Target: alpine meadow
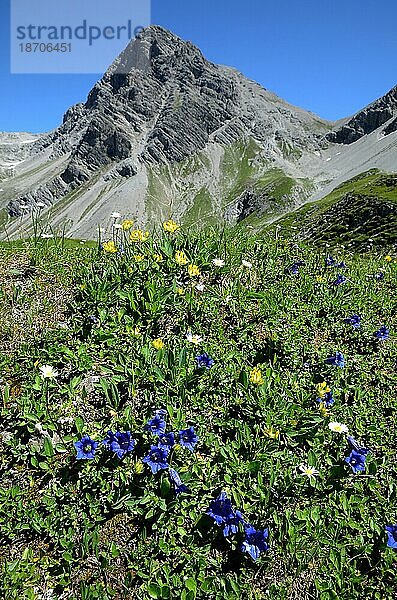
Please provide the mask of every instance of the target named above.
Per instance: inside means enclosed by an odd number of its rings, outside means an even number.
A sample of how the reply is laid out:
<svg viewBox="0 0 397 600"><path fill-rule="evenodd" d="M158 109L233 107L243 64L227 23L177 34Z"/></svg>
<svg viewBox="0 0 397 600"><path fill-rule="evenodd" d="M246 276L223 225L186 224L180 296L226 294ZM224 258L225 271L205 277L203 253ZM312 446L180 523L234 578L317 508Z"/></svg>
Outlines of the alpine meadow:
<svg viewBox="0 0 397 600"><path fill-rule="evenodd" d="M333 122L291 105L233 69L208 62L196 47L161 27L152 25L132 40L90 92L86 102L69 108L61 126L46 134L0 133L0 377L1 401L0 454L0 598L12 600L397 600L396 311L397 233L397 86L352 117Z"/></svg>

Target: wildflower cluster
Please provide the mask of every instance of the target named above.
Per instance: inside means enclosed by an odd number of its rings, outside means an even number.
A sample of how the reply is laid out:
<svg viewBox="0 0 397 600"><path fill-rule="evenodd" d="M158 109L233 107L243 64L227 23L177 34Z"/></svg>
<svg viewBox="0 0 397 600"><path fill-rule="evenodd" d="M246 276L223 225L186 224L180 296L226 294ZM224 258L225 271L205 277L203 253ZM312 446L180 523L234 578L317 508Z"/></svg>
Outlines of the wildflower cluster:
<svg viewBox="0 0 397 600"><path fill-rule="evenodd" d="M253 560L257 560L262 552L267 551L269 547L267 542L268 536L268 529L262 530L256 530L250 523L246 522L241 512L233 508L231 501L228 497L226 492L221 492L219 496L210 504L207 513L222 530L223 535L226 539L237 534L242 529L244 533L244 540L240 547L242 551L249 554Z"/></svg>
<svg viewBox="0 0 397 600"><path fill-rule="evenodd" d="M68 328L51 332L55 343L30 346L33 386L24 386L22 374L28 354L24 349L16 367L2 370L2 449L2 474L0 527L5 540L31 543L23 538L25 523L32 523L31 539L45 534L50 540L50 579L74 597L128 596L167 598L257 598L267 595L275 600L291 593L291 565L309 574L298 581L301 592L352 598L372 597L374 584L378 598L388 598L397 539L394 450L387 441L394 419L392 303L387 296L396 262L376 258L351 256L351 266L302 246L295 257L290 250L297 246L277 236L277 242L256 238L251 241L200 234L190 237L171 219L161 224L161 234L146 234L144 227L114 213L110 219L113 235L77 279ZM23 571L23 585L29 586L31 573ZM254 573L251 561L264 561ZM38 566L46 571L45 555ZM87 580L86 562L92 570Z"/></svg>
<svg viewBox="0 0 397 600"><path fill-rule="evenodd" d="M176 433L172 432L166 433L166 412L163 408L155 411L154 415L146 424L144 429L152 435L157 437L156 443L151 445L146 455L142 458L142 462L150 468L152 474L156 474L163 470L167 470L177 495L182 492L188 492L187 486L183 484L178 473L170 464L173 450L177 444L193 453L198 440L193 425ZM105 439L101 443L107 450L113 452L119 459L123 459L127 454L136 450L136 441L132 439L131 432L109 431ZM94 459L99 443L87 436L83 436L80 440L74 443L77 453L76 459L81 460Z"/></svg>

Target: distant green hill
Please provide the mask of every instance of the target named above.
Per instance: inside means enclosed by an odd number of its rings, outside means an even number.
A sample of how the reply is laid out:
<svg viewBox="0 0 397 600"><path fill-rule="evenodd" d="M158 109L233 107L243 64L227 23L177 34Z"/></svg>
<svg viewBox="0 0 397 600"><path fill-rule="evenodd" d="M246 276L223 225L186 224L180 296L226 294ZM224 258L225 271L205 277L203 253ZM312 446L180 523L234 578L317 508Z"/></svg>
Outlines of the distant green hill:
<svg viewBox="0 0 397 600"><path fill-rule="evenodd" d="M292 233L296 230L298 238L323 243L331 242L350 243L355 246L359 246L371 240L374 245L385 246L397 243L397 174L387 174L374 169L359 175L337 187L329 194L321 200L309 203L281 218L277 223Z"/></svg>

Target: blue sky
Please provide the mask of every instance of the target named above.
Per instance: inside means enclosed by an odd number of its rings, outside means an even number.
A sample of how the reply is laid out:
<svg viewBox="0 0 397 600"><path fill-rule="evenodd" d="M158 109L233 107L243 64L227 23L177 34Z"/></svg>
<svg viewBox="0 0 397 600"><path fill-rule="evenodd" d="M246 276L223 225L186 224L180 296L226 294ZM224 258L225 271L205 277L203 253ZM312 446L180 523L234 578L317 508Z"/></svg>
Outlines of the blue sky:
<svg viewBox="0 0 397 600"><path fill-rule="evenodd" d="M215 62L233 66L290 102L332 120L350 115L386 92L397 83L396 63L397 59L397 0L315 0L272 0L244 0L152 0L152 22L168 28L199 46L207 58ZM2 0L0 12L0 131L46 131L59 125L67 108L77 102L84 101L89 91L100 75L9 75L9 0Z"/></svg>

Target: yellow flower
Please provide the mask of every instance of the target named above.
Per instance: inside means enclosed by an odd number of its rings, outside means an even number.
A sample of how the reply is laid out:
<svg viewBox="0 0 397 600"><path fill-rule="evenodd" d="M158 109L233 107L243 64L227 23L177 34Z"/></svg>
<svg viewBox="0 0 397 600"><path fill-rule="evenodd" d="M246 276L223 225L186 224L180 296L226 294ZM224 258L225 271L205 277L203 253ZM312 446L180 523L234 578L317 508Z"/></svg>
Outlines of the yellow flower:
<svg viewBox="0 0 397 600"><path fill-rule="evenodd" d="M155 254L154 257L154 261L157 262L162 262L164 259L162 255L160 254Z"/></svg>
<svg viewBox="0 0 397 600"><path fill-rule="evenodd" d="M158 350L160 350L164 348L164 342L159 338L158 338L152 341L152 343L153 347Z"/></svg>
<svg viewBox="0 0 397 600"><path fill-rule="evenodd" d="M103 244L103 250L108 253L114 253L118 252L118 250L116 246L114 241L109 241L104 243Z"/></svg>
<svg viewBox="0 0 397 600"><path fill-rule="evenodd" d="M163 226L164 230L168 232L173 233L179 229L180 227L176 222L171 219L163 223Z"/></svg>
<svg viewBox="0 0 397 600"><path fill-rule="evenodd" d="M331 390L327 383L326 382L322 382L316 385L317 392L320 398L324 398L326 394L330 392Z"/></svg>
<svg viewBox="0 0 397 600"><path fill-rule="evenodd" d="M143 261L145 257L141 254L136 254L138 255L133 255L134 260L138 263Z"/></svg>
<svg viewBox="0 0 397 600"><path fill-rule="evenodd" d="M267 437L271 439L278 439L280 434L280 432L279 431L274 429L273 426L268 427L270 428L265 428L264 432Z"/></svg>
<svg viewBox="0 0 397 600"><path fill-rule="evenodd" d="M264 381L261 370L259 367L255 367L251 370L250 377L250 381L255 384L257 385L261 385L265 382Z"/></svg>
<svg viewBox="0 0 397 600"><path fill-rule="evenodd" d="M385 258L385 259L387 262L391 262L392 261L392 257L389 255L388 254Z"/></svg>
<svg viewBox="0 0 397 600"><path fill-rule="evenodd" d="M134 466L134 470L135 474L139 474L143 473L144 469L144 464L139 460L135 462Z"/></svg>
<svg viewBox="0 0 397 600"><path fill-rule="evenodd" d="M179 295L183 295L185 294L185 290L183 288L179 287L176 290L177 294Z"/></svg>
<svg viewBox="0 0 397 600"><path fill-rule="evenodd" d="M188 259L186 255L183 251L176 251L175 256L175 262L179 265L185 265L188 263Z"/></svg>
<svg viewBox="0 0 397 600"><path fill-rule="evenodd" d="M146 241L150 235L148 231L144 232L144 231L138 229L131 232L130 236L130 240L135 243L142 242Z"/></svg>
<svg viewBox="0 0 397 600"><path fill-rule="evenodd" d="M133 225L133 221L131 220L124 220L122 223L122 228L124 231L128 231Z"/></svg>
<svg viewBox="0 0 397 600"><path fill-rule="evenodd" d="M188 269L188 273L190 277L193 277L200 276L200 271L197 265L191 264L189 264Z"/></svg>
<svg viewBox="0 0 397 600"><path fill-rule="evenodd" d="M330 412L326 407L324 403L322 401L319 405L319 410L322 416L326 417L329 416Z"/></svg>
<svg viewBox="0 0 397 600"><path fill-rule="evenodd" d="M326 279L322 276L317 276L316 279L317 282L322 283L326 281Z"/></svg>

